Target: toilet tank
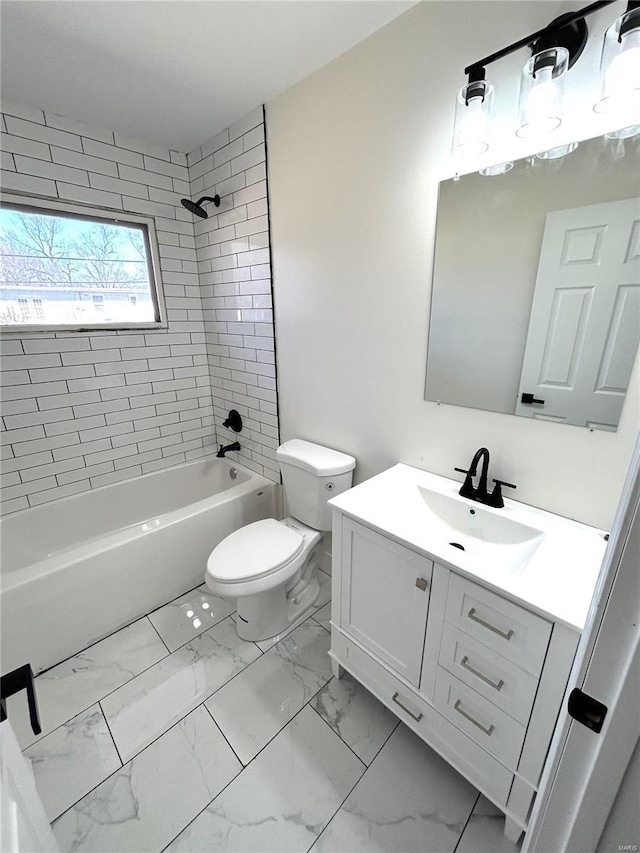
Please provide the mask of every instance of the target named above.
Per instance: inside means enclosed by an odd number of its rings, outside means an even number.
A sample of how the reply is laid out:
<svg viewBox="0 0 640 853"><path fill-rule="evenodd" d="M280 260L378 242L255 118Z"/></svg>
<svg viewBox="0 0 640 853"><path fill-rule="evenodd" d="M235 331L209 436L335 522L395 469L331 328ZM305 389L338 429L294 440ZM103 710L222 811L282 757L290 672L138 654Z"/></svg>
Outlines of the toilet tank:
<svg viewBox="0 0 640 853"><path fill-rule="evenodd" d="M331 510L326 501L350 488L352 483L352 477L356 462L352 456L304 440L294 439L284 443L277 449L277 458L281 469L284 487L290 514L300 521L317 530L326 531L331 530Z"/></svg>

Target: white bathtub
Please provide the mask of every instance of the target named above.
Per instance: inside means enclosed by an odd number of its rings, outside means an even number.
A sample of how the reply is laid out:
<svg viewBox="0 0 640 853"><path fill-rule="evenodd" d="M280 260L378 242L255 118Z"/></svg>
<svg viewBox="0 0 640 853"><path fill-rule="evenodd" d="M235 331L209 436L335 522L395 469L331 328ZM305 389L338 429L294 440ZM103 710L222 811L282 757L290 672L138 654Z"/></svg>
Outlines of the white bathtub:
<svg viewBox="0 0 640 853"><path fill-rule="evenodd" d="M67 498L47 505L14 513L0 520L1 556L0 614L1 618L1 672L5 672L29 662L35 671L44 670L204 581L205 562L212 548L239 526L273 515L276 507L276 484L226 460L209 457Z"/></svg>

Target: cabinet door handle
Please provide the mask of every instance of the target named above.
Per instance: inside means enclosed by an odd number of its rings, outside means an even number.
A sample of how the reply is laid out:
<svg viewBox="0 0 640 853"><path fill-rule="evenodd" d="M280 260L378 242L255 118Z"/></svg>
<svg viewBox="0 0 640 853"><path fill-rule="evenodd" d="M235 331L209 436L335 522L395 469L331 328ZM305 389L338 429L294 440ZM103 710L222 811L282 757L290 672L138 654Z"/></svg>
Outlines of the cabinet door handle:
<svg viewBox="0 0 640 853"><path fill-rule="evenodd" d="M400 702L398 698L399 695L397 691L392 697L392 701L398 705L408 714L416 721L419 722L423 717L423 713L421 712L417 715L416 715Z"/></svg>
<svg viewBox="0 0 640 853"><path fill-rule="evenodd" d="M468 657L465 655L462 659L460 665L490 686L494 689L499 692L504 685L504 681L501 679L496 683L468 664Z"/></svg>
<svg viewBox="0 0 640 853"><path fill-rule="evenodd" d="M415 586L419 588L420 590L425 591L426 591L428 583L426 579L419 577L417 577L415 582Z"/></svg>
<svg viewBox="0 0 640 853"><path fill-rule="evenodd" d="M509 642L515 632L511 629L506 633L480 618L476 614L476 610L472 607L468 612L468 617L478 623L495 633Z"/></svg>
<svg viewBox="0 0 640 853"><path fill-rule="evenodd" d="M487 735L490 737L495 729L495 726L492 724L487 728L481 724L477 721L461 708L461 700L456 700L454 706L454 710L456 711L469 721Z"/></svg>

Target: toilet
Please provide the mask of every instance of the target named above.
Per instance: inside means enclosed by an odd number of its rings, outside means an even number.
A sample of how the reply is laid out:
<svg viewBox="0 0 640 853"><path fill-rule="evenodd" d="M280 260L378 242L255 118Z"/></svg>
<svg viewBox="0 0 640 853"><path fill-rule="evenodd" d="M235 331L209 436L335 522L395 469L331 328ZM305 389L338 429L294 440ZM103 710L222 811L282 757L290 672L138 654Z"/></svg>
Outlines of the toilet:
<svg viewBox="0 0 640 853"><path fill-rule="evenodd" d="M208 558L205 575L206 585L212 593L223 598L237 599L237 633L243 639L252 641L267 639L281 633L314 605L320 592L317 570L322 552L322 533L331 529L331 508L327 505L328 500L350 488L356 462L352 456L299 439L284 442L277 450L287 504L291 515L283 520L267 519L249 524L230 534L214 549Z"/></svg>

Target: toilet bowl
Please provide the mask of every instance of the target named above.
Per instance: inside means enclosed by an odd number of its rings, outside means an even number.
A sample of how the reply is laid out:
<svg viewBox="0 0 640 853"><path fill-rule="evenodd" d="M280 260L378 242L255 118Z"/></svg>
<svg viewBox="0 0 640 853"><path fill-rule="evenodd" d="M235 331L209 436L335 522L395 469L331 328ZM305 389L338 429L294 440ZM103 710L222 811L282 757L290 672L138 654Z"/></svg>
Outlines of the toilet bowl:
<svg viewBox="0 0 640 853"><path fill-rule="evenodd" d="M320 588L316 575L321 553L321 534L291 518L280 521L268 519L249 524L231 534L214 549L207 562L205 581L212 593L224 598L237 598L237 632L240 637L251 640L265 639L283 631L316 602Z"/></svg>
<svg viewBox="0 0 640 853"><path fill-rule="evenodd" d="M317 574L322 548L322 531L329 530L331 525L329 499L350 487L355 460L351 456L301 440L293 440L283 444L277 452L283 478L283 486L292 515L282 520L266 519L245 526L228 535L209 555L205 573L205 582L211 592L226 599L237 599L237 633L244 640L264 640L283 632L314 605L318 597L320 588Z"/></svg>

